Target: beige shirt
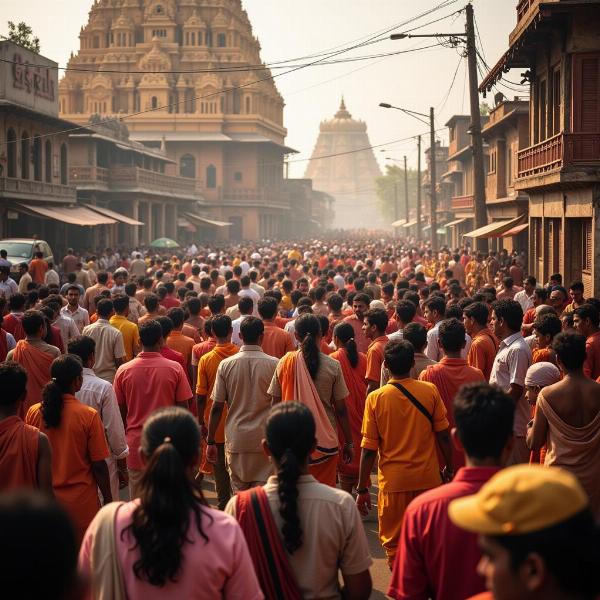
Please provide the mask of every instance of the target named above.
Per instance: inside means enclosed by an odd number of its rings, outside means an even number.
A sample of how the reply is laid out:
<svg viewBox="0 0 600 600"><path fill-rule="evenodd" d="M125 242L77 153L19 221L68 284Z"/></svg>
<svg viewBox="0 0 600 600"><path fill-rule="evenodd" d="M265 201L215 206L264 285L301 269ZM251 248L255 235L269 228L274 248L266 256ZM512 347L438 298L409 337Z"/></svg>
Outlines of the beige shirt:
<svg viewBox="0 0 600 600"><path fill-rule="evenodd" d="M49 344L40 339L26 338L26 342L33 347L42 352L44 352L56 358L61 357L61 352L59 348ZM11 349L8 353L6 357L6 361L12 361L15 349Z"/></svg>
<svg viewBox="0 0 600 600"><path fill-rule="evenodd" d="M342 400L348 397L349 392L344 379L340 363L336 360L331 358L323 353L320 353L320 364L314 384L334 430L337 431L337 423L334 405L336 401ZM268 392L271 396L280 398L282 394L279 379L279 364L270 385Z"/></svg>
<svg viewBox="0 0 600 600"><path fill-rule="evenodd" d="M271 400L268 390L279 360L264 353L259 346L243 345L238 353L222 361L218 368L212 395L213 402L226 402L228 410L225 425L225 447L228 452L236 453L243 452L262 452L261 441L264 436L264 428L271 406Z"/></svg>
<svg viewBox="0 0 600 600"><path fill-rule="evenodd" d="M345 575L355 575L368 570L372 563L365 533L358 511L352 497L345 492L319 483L310 475L302 475L298 481L299 498L297 503L303 536L302 546L291 555L288 554L288 559L303 598L307 600L315 599L326 600L341 598L338 580L338 568ZM279 513L279 500L277 492L277 477L272 476L264 487L277 527L280 533L284 522ZM225 512L235 516L236 506L236 496L228 502Z"/></svg>
<svg viewBox="0 0 600 600"><path fill-rule="evenodd" d="M126 355L124 347L123 336L119 330L111 326L108 320L104 319L99 319L94 323L83 328L83 335L93 338L96 341L94 370L97 376L106 381L113 383L117 368L115 364L115 359L124 359Z"/></svg>

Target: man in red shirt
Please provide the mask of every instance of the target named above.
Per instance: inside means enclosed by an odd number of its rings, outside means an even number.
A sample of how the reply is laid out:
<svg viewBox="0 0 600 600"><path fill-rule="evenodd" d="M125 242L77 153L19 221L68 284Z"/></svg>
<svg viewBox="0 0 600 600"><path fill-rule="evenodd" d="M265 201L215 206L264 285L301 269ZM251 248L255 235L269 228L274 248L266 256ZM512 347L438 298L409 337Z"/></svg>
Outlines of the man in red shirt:
<svg viewBox="0 0 600 600"><path fill-rule="evenodd" d="M130 498L135 499L138 495L143 466L139 450L143 425L150 414L160 407L177 406L187 409L192 400L193 396L186 374L180 364L165 358L159 353L164 343L161 325L154 321L148 321L139 327L143 351L135 358L119 367L113 385L126 429L126 437L130 452L127 458L129 477Z"/></svg>
<svg viewBox="0 0 600 600"><path fill-rule="evenodd" d="M585 375L595 380L600 376L600 330L599 326L600 320L600 314L594 305L590 304L584 304L574 310L573 317L575 330L586 337L586 359L584 363L583 370Z"/></svg>
<svg viewBox="0 0 600 600"><path fill-rule="evenodd" d="M353 297L352 306L353 314L345 318L344 321L349 323L353 327L355 335L355 341L359 352L366 353L369 345L369 341L362 329L363 325L364 317L369 308L371 299L366 293L358 293Z"/></svg>
<svg viewBox="0 0 600 600"><path fill-rule="evenodd" d="M486 383L465 385L455 399L454 408L456 427L452 432L455 445L465 451L467 465L460 469L452 482L423 493L410 503L405 513L399 547L395 561L388 595L397 600L434 598L438 600L463 600L485 590L485 581L475 570L481 558L477 535L458 528L448 517L448 505L454 499L475 494L508 460L512 451L512 434L514 415L514 403L504 392Z"/></svg>

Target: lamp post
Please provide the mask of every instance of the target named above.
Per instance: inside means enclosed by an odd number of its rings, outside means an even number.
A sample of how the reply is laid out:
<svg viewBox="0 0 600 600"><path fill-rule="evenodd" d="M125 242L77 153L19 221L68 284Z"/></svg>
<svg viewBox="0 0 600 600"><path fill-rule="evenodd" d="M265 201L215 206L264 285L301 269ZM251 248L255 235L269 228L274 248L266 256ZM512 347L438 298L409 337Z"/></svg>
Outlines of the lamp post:
<svg viewBox="0 0 600 600"><path fill-rule="evenodd" d="M430 136L431 150L433 158L431 163L430 210L431 244L432 252L437 253L438 248L437 231L437 217L436 213L437 201L437 193L435 183L436 179L435 166L435 133L434 108L431 106L429 115L397 106L382 102L378 105L383 108L398 110L430 126ZM417 199L417 239L420 239L421 225L420 216L420 198ZM418 137L419 153L419 178L420 176L420 136ZM419 197L420 195L420 182L419 184ZM427 121L419 117L424 117Z"/></svg>

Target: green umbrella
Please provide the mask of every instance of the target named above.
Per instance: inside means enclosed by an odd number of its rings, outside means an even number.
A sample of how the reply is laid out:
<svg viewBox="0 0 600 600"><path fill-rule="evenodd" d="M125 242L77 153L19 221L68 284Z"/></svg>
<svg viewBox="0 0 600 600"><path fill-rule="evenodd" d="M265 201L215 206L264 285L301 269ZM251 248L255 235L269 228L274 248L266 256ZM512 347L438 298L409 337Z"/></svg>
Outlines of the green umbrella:
<svg viewBox="0 0 600 600"><path fill-rule="evenodd" d="M179 244L175 241L169 238L159 238L151 242L150 246L156 248L166 249L179 248Z"/></svg>

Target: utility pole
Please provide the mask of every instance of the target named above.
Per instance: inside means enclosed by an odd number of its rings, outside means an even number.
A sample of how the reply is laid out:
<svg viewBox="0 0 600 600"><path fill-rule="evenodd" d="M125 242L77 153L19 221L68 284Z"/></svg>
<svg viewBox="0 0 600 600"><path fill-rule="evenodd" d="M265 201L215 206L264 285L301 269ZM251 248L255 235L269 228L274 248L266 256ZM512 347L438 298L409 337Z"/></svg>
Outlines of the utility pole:
<svg viewBox="0 0 600 600"><path fill-rule="evenodd" d="M417 139L418 143L418 156L417 179L417 203L416 210L417 228L416 230L417 234L416 236L417 240L420 240L422 235L421 226L421 135L419 135Z"/></svg>
<svg viewBox="0 0 600 600"><path fill-rule="evenodd" d="M399 214L398 195L398 186L397 181L394 181L394 219L396 222L399 218Z"/></svg>
<svg viewBox="0 0 600 600"><path fill-rule="evenodd" d="M438 247L437 232L437 217L436 212L437 208L436 173L436 151L435 134L434 113L434 109L432 106L430 109L430 215L431 237L431 248L435 256L437 256Z"/></svg>
<svg viewBox="0 0 600 600"><path fill-rule="evenodd" d="M410 220L409 202L408 189L408 183L407 162L407 158L408 157L404 156L404 167L405 201L405 212L407 224Z"/></svg>
<svg viewBox="0 0 600 600"><path fill-rule="evenodd" d="M473 177L475 229L479 229L487 224L487 216L485 192L483 142L482 138L478 88L477 63L473 8L472 4L466 4L466 36L469 78L470 106L471 120L470 131L472 139L473 159ZM477 239L474 244L478 252L487 252L488 244L486 239Z"/></svg>

